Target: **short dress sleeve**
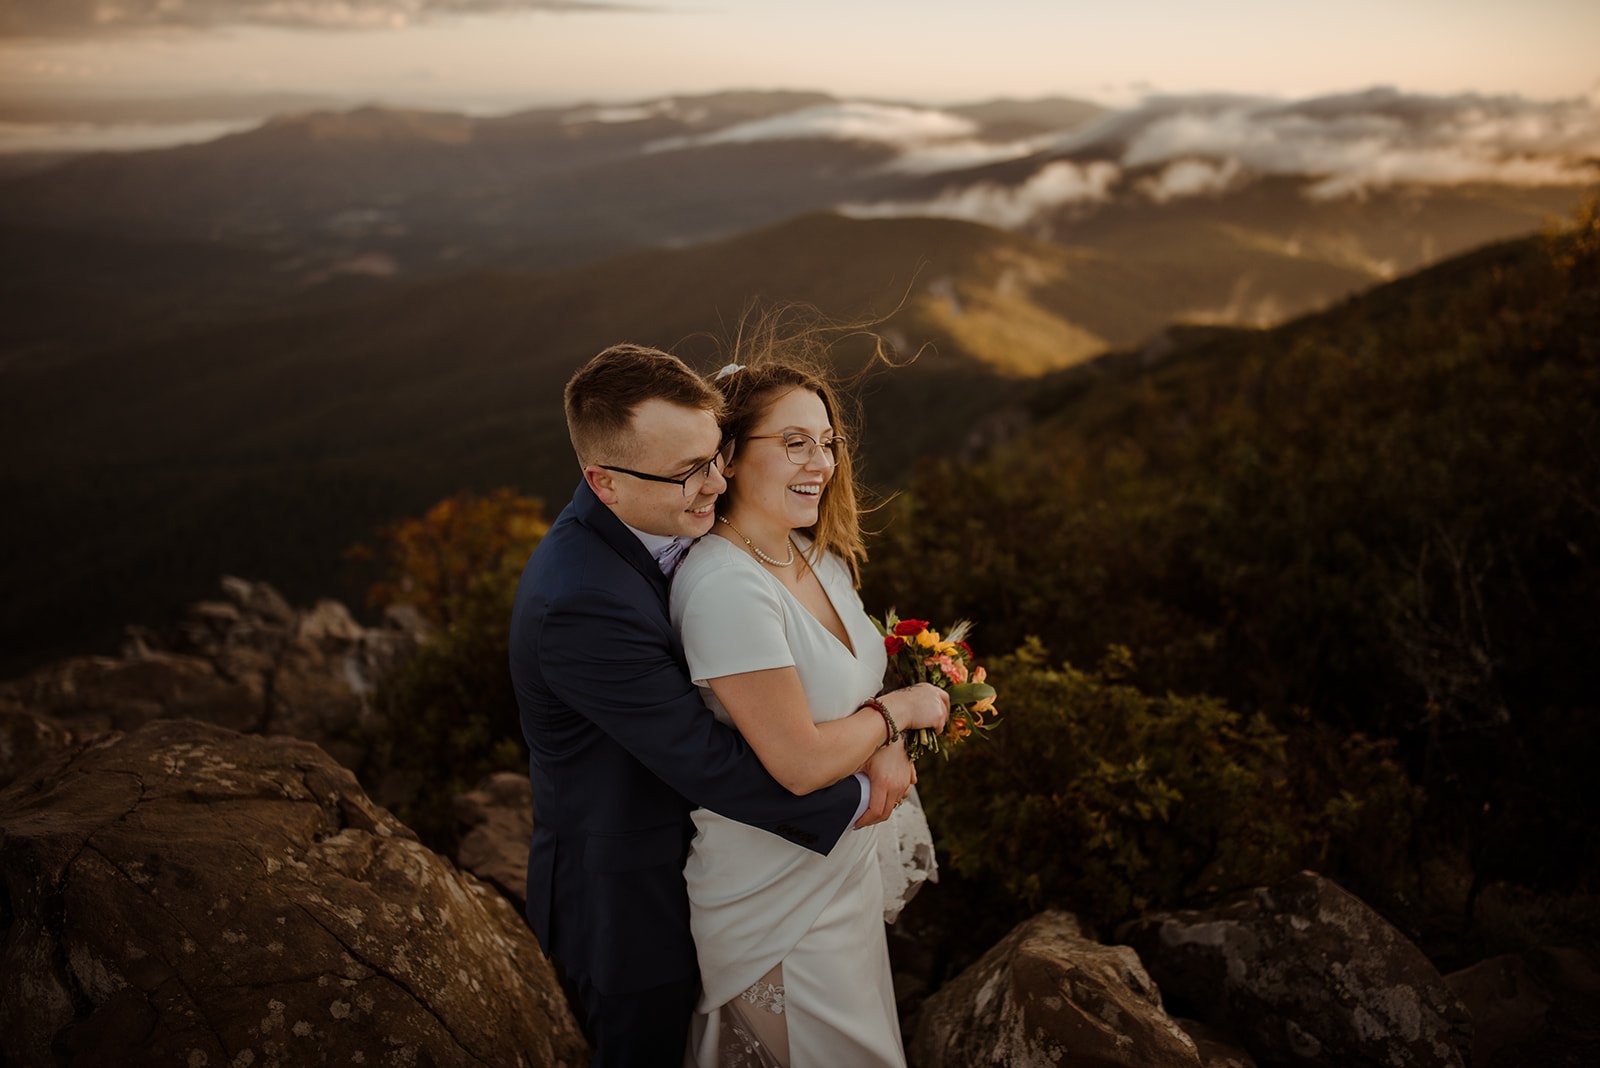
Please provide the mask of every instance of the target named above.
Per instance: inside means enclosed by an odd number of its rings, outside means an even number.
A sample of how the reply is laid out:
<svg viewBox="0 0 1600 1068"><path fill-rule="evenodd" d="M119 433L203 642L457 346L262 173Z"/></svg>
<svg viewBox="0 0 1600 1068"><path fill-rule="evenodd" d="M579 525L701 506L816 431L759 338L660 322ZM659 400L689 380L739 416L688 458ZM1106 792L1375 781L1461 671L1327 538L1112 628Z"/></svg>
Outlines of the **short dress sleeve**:
<svg viewBox="0 0 1600 1068"><path fill-rule="evenodd" d="M753 671L794 666L796 662L789 643L781 593L767 576L754 570L741 559L734 557L720 560L707 567L694 567L674 581L672 597L672 622L680 635L691 678L699 686L711 679Z"/></svg>

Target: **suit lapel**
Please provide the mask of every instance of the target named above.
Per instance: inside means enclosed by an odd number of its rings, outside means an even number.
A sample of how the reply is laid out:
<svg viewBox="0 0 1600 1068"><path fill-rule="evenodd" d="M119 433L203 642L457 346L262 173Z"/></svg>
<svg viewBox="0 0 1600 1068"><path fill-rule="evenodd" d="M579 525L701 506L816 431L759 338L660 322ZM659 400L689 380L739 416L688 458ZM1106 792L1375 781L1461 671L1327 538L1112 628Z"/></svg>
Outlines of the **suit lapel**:
<svg viewBox="0 0 1600 1068"><path fill-rule="evenodd" d="M616 515L596 497L585 481L580 483L573 497L574 512L580 522L594 531L655 588L665 603L668 592L668 580L657 563L640 541Z"/></svg>

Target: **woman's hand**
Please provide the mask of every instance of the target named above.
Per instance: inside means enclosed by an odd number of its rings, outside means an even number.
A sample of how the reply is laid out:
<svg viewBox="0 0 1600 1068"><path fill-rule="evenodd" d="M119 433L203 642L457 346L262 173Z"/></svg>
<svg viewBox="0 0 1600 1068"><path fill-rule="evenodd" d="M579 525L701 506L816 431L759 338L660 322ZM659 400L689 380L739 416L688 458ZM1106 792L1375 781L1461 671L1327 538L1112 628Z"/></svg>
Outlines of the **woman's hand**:
<svg viewBox="0 0 1600 1068"><path fill-rule="evenodd" d="M865 764L861 771L867 775L871 787L868 806L854 826L861 828L885 821L892 813L894 808L904 799L915 780L915 768L906 754L903 738L892 745L880 748Z"/></svg>
<svg viewBox="0 0 1600 1068"><path fill-rule="evenodd" d="M887 693L880 698L901 730L931 729L938 733L943 730L948 718L950 705L948 692L930 683L923 682Z"/></svg>

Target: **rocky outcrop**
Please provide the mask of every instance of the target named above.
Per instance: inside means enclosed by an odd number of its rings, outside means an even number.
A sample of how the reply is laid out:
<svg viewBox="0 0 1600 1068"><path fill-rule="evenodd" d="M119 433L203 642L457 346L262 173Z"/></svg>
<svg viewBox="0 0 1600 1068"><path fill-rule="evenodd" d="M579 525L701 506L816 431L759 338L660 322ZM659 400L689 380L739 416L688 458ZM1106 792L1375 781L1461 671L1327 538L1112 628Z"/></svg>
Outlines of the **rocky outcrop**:
<svg viewBox="0 0 1600 1068"><path fill-rule="evenodd" d="M194 603L171 634L163 636L133 626L120 657L77 657L51 664L24 678L0 685L0 700L63 723L80 737L110 730L128 731L157 718L191 718L246 732L289 735L318 743L348 767L360 771L366 758L365 728L372 713L368 699L380 678L427 637L427 628L413 612L392 611L381 628L362 628L341 603L326 600L305 611L295 611L270 585L225 577L221 583L225 600Z"/></svg>
<svg viewBox="0 0 1600 1068"><path fill-rule="evenodd" d="M14 779L40 765L47 757L71 744L75 736L69 727L54 718L27 711L14 702L0 698L0 789L10 784Z"/></svg>
<svg viewBox="0 0 1600 1068"><path fill-rule="evenodd" d="M350 773L312 744L287 738L247 736L197 722L156 720L128 734L112 733L57 755L0 794L0 1062L15 1064L289 1065L312 1064L562 1065L584 1063L587 1052L553 975L520 917L497 892L424 848L410 831L368 800Z"/></svg>
<svg viewBox="0 0 1600 1068"><path fill-rule="evenodd" d="M1236 1036L1256 1058L1263 1062L1348 1068L1361 1066L1462 1068L1471 1046L1471 1023L1466 1011L1422 952L1367 905L1315 873L1303 872L1271 888L1251 891L1211 909L1154 914L1124 926L1118 936L1134 947L1174 1008Z"/></svg>
<svg viewBox="0 0 1600 1068"><path fill-rule="evenodd" d="M77 657L55 662L6 687L25 708L69 725L75 733L85 736L112 730L132 730L156 718L194 718L239 730L253 730L263 725L263 688L249 679L232 679L222 675L204 658L178 653L147 651L135 657Z"/></svg>
<svg viewBox="0 0 1600 1068"><path fill-rule="evenodd" d="M1133 951L1125 946L1105 946L1086 938L1072 915L1052 910L1022 923L976 963L923 1003L910 1052L920 1068L981 1065L1034 1066L1125 1066L1129 1068L1200 1068L1202 1063L1193 1041L1163 1012L1160 994Z"/></svg>
<svg viewBox="0 0 1600 1068"><path fill-rule="evenodd" d="M1493 957L1445 977L1448 985L1468 1009L1475 1023L1472 1068L1514 1068L1524 1065L1600 1064L1600 964L1589 954L1571 947L1544 947L1527 952Z"/></svg>
<svg viewBox="0 0 1600 1068"><path fill-rule="evenodd" d="M533 824L531 781L527 775L508 772L489 775L474 791L455 797L455 814L461 834L457 855L458 866L495 886L521 909L525 908L527 871Z"/></svg>

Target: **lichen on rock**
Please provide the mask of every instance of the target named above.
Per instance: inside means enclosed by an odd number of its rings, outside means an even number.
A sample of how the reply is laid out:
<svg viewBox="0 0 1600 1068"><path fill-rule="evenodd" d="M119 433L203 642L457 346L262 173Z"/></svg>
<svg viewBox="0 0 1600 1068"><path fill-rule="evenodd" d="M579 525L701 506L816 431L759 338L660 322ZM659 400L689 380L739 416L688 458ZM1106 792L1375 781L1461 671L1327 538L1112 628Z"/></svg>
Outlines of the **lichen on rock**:
<svg viewBox="0 0 1600 1068"><path fill-rule="evenodd" d="M1316 873L1302 872L1274 886L1246 891L1210 909L1150 914L1123 926L1117 934L1135 948L1176 1009L1235 1035L1259 1060L1338 1068L1369 1065L1390 1068L1462 1068L1471 1046L1472 1023L1468 1014L1421 951L1367 905Z"/></svg>
<svg viewBox="0 0 1600 1068"><path fill-rule="evenodd" d="M915 1063L926 1068L988 1064L1024 1067L1065 1065L1122 1066L1126 1068L1202 1068L1194 1041L1163 1011L1161 995L1133 951L1125 946L1105 946L1085 937L1073 915L1051 910L1024 922L963 973L927 1000L919 1014L912 1049Z"/></svg>
<svg viewBox="0 0 1600 1068"><path fill-rule="evenodd" d="M431 852L363 792L351 774L314 745L288 738L249 736L194 721L159 720L61 753L0 795L0 894L10 904L5 957L0 960L0 1060L8 1063L229 1064L412 1063L534 1065L583 1063L587 1050L550 968L520 917L498 893Z"/></svg>

